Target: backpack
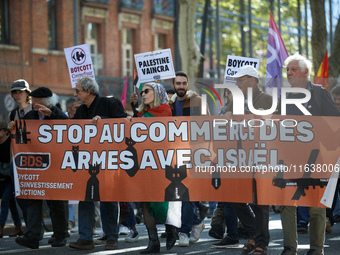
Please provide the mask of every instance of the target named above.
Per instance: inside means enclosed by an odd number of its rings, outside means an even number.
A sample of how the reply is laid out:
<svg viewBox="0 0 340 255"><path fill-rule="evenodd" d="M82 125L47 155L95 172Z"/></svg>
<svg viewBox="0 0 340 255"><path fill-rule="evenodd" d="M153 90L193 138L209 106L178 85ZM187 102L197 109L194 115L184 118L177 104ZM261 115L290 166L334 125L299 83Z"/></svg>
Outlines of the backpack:
<svg viewBox="0 0 340 255"><path fill-rule="evenodd" d="M17 110L18 112L19 108L18 106L17 108L13 109L10 114L10 121L14 121L15 115Z"/></svg>

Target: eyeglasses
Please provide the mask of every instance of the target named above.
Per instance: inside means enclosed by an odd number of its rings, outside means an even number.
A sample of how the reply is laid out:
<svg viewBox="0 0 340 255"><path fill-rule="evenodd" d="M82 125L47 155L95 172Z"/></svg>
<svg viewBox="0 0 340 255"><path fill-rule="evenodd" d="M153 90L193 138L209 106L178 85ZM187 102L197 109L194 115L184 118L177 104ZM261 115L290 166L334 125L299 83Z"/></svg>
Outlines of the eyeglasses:
<svg viewBox="0 0 340 255"><path fill-rule="evenodd" d="M81 91L82 91L84 90L75 89L75 93L77 94Z"/></svg>
<svg viewBox="0 0 340 255"><path fill-rule="evenodd" d="M148 94L149 91L151 91L151 89L146 89L142 91L141 90L140 95L143 96L143 93Z"/></svg>

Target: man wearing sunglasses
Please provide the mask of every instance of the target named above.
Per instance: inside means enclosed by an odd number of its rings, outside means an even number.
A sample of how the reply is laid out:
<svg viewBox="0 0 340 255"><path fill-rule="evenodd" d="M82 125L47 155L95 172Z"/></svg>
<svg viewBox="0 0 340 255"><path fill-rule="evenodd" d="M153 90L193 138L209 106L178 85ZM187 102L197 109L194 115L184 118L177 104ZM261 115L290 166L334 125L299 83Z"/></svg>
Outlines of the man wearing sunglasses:
<svg viewBox="0 0 340 255"><path fill-rule="evenodd" d="M249 234L250 237L248 241L242 249L243 253L248 253L254 250L254 254L267 254L267 247L269 243L269 206L265 205L260 205L254 204L252 209L249 204L241 203L231 203L231 206L237 216ZM236 84L244 94L245 98L248 98L248 88L252 88L252 93L253 105L255 109L270 109L272 105L272 96L266 93L262 92L258 85L259 81L259 76L257 71L253 66L247 65L241 67L237 73L232 77L236 79ZM231 101L227 106L226 113L227 118L232 118L233 104ZM247 104L245 104L245 114L250 114ZM222 239L221 244L227 239Z"/></svg>

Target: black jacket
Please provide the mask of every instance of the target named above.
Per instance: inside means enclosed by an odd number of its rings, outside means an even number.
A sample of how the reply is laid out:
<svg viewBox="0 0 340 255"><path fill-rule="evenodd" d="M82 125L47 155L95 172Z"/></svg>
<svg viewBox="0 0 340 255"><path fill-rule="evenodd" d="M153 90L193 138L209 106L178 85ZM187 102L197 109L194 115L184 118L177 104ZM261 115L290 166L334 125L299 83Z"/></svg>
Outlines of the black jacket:
<svg viewBox="0 0 340 255"><path fill-rule="evenodd" d="M306 109L314 116L340 116L340 112L335 105L328 91L322 87L318 85L315 85L309 81L307 88L311 93L311 98L307 104L303 104ZM295 105L287 105L286 112L287 115L304 115ZM290 99L297 98L302 98L306 95L299 93L301 94L295 94L289 93L286 97ZM278 114L281 114L281 103L280 101L278 110ZM315 87L317 86L320 88Z"/></svg>
<svg viewBox="0 0 340 255"><path fill-rule="evenodd" d="M89 108L85 105L84 104L79 107L76 112L74 116L74 119L91 119L97 115L104 119L105 118L120 118L127 117L127 114L121 102L117 99L113 97L111 98L101 97L97 95L91 104Z"/></svg>
<svg viewBox="0 0 340 255"><path fill-rule="evenodd" d="M52 111L52 112L50 117L46 117L43 119L68 119L67 115L60 110L61 109L56 106L54 106L49 109ZM32 110L26 114L23 118L24 119L40 119L40 117L37 111L33 110Z"/></svg>

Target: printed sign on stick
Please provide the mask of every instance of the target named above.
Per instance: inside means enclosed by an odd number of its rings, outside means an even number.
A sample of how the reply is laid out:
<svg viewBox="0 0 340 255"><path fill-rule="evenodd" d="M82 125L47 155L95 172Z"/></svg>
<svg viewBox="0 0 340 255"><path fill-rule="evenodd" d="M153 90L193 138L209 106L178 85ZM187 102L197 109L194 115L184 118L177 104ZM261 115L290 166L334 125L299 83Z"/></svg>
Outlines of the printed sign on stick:
<svg viewBox="0 0 340 255"><path fill-rule="evenodd" d="M87 44L82 44L84 45L80 45L68 48L65 48L64 51L66 58L70 76L72 87L73 89L74 87L75 89L77 80L84 75L87 75L94 79L95 79L95 76L91 57L89 49Z"/></svg>
<svg viewBox="0 0 340 255"><path fill-rule="evenodd" d="M226 68L224 78L224 83L230 83L234 84L235 83L235 79L231 77L236 74L241 67L245 65L250 65L257 69L258 71L259 63L259 59L236 56L228 55L227 61L226 64Z"/></svg>
<svg viewBox="0 0 340 255"><path fill-rule="evenodd" d="M137 54L134 55L139 79L137 85L139 89L139 84L159 80L169 79L175 77L175 71L173 65L171 52L170 48L162 50Z"/></svg>

